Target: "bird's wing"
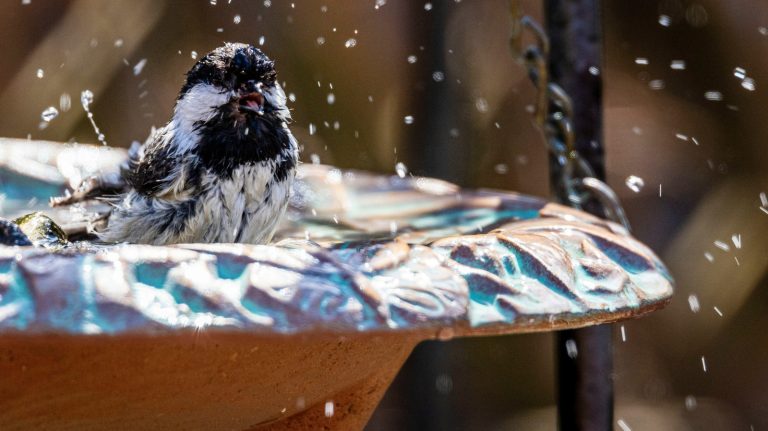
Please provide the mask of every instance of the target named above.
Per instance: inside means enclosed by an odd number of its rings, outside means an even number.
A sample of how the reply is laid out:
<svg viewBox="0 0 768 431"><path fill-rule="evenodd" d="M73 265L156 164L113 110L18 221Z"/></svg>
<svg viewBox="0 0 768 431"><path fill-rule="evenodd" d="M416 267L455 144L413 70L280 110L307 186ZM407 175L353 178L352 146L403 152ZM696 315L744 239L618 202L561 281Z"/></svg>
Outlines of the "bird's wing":
<svg viewBox="0 0 768 431"><path fill-rule="evenodd" d="M128 152L128 159L121 164L119 172L91 176L86 178L71 192L64 196L52 198L51 205L55 207L69 205L95 199L107 202L113 202L122 195L132 189L146 196L156 196L174 182L176 177L175 160L169 153L170 147L165 140L170 138L166 126L153 132L143 145L134 142Z"/></svg>
<svg viewBox="0 0 768 431"><path fill-rule="evenodd" d="M160 198L167 200L181 200L190 194L196 186L195 175L197 165L196 157L188 154L177 154L175 147L167 141L174 138L172 131L167 126L156 131L143 146L132 151L128 161L122 168L122 176L130 188L147 197Z"/></svg>

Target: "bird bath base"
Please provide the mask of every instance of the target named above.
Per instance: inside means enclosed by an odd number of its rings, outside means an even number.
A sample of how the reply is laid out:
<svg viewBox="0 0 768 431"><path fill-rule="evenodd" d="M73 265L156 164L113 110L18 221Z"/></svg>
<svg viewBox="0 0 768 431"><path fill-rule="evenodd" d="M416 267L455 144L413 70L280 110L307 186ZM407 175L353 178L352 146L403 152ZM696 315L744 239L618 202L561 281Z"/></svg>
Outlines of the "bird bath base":
<svg viewBox="0 0 768 431"><path fill-rule="evenodd" d="M556 330L604 323L641 315L665 305L672 293L671 279L659 259L618 225L539 199L505 192L463 190L435 179L390 177L305 164L300 172L290 210L280 229L277 245L195 244L164 247L129 245L100 247L76 243L57 251L30 247L0 246L0 422L4 429L54 428L59 430L182 429L361 429L408 354L420 340ZM125 153L113 149L0 139L0 192L6 196L2 213L5 218L42 209L66 227L98 206L89 206L76 211L45 208L45 201L92 172L114 170Z"/></svg>
<svg viewBox="0 0 768 431"><path fill-rule="evenodd" d="M26 335L4 336L0 342L0 399L3 430L20 430L53 428L59 430L126 430L151 429L220 430L283 429L313 429L332 425L331 429L361 429L396 373L420 337L393 333L371 334L365 333L341 337L335 334L282 336L218 332L186 331L181 333L150 336L144 335L101 336Z"/></svg>

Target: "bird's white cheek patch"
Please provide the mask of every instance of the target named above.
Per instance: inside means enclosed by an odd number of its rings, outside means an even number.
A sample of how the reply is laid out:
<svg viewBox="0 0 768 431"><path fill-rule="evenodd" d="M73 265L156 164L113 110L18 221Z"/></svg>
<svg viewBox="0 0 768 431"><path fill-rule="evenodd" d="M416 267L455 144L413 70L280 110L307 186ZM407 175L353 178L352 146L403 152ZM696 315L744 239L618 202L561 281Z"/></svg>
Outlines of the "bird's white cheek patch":
<svg viewBox="0 0 768 431"><path fill-rule="evenodd" d="M191 88L183 98L179 100L175 108L174 114L174 118L181 127L193 127L194 123L200 121L209 121L217 112L217 108L229 102L232 97L231 93L220 88L209 84L198 84Z"/></svg>
<svg viewBox="0 0 768 431"><path fill-rule="evenodd" d="M170 129L175 136L174 140L177 151L182 153L189 150L197 141L197 134L194 123L210 121L217 113L217 108L230 102L232 93L210 84L197 84L188 91L182 99L178 101L175 107Z"/></svg>
<svg viewBox="0 0 768 431"><path fill-rule="evenodd" d="M279 109L282 109L286 107L287 99L283 89L278 83L275 83L274 89L269 90L264 92L264 94L269 103Z"/></svg>

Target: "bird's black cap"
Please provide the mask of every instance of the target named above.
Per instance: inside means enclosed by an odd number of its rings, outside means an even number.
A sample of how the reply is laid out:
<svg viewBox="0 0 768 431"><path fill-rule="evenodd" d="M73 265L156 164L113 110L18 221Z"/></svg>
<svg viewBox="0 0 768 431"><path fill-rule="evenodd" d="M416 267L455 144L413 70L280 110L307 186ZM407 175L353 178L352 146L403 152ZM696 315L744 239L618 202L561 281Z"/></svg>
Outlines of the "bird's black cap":
<svg viewBox="0 0 768 431"><path fill-rule="evenodd" d="M224 88L231 89L237 88L247 81L260 81L267 85L273 84L276 78L276 74L273 61L259 49L251 45L240 43L226 43L224 46L217 48L206 55L197 62L187 74L187 78L179 96L180 100L194 86L202 83L214 85Z"/></svg>

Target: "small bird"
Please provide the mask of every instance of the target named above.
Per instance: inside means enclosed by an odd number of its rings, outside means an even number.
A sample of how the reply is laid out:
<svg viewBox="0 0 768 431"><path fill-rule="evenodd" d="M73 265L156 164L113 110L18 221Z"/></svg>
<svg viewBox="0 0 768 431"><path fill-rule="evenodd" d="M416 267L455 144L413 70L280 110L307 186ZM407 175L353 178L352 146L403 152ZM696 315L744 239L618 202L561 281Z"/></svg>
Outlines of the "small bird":
<svg viewBox="0 0 768 431"><path fill-rule="evenodd" d="M103 199L113 205L106 217L106 226L96 231L101 241L155 244L231 242L261 244L269 242L287 206L298 161L298 144L288 128L291 118L284 91L276 80L275 64L257 47L239 43L227 43L201 58L187 74L176 103L171 120L163 127L154 131L143 145L135 144L129 151L129 159L121 168L119 178L95 177L87 179L71 195L52 199L52 206L66 205L89 199Z"/></svg>

